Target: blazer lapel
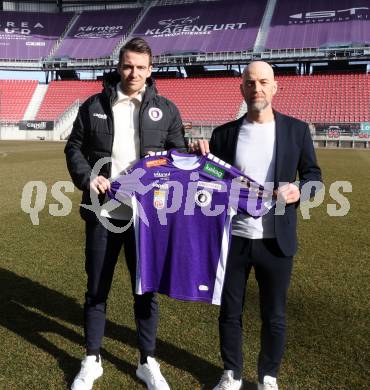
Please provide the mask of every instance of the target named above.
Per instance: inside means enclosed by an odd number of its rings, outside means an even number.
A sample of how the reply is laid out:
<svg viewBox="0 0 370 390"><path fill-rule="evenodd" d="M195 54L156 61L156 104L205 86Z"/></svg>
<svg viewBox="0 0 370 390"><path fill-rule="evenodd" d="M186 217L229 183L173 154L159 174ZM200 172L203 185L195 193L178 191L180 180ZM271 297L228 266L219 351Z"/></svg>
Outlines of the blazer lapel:
<svg viewBox="0 0 370 390"><path fill-rule="evenodd" d="M239 118L235 121L235 125L232 129L231 138L230 136L231 141L232 159L231 164L232 166L235 162L237 145L238 138L240 130L240 128L242 125L245 115L244 115L240 118Z"/></svg>
<svg viewBox="0 0 370 390"><path fill-rule="evenodd" d="M284 129L285 124L283 116L279 112L274 111L275 116L276 138L276 150L275 167L274 184L276 189L279 184L282 170L283 172L285 150L287 143L286 137L287 133Z"/></svg>

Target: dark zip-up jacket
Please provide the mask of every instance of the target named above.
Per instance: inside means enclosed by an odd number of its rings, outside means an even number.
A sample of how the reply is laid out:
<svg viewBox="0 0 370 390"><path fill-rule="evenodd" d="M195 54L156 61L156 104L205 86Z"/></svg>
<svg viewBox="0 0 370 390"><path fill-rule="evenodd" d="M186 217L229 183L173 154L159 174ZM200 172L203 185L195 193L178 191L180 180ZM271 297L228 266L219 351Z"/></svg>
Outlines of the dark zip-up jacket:
<svg viewBox="0 0 370 390"><path fill-rule="evenodd" d="M117 96L116 87L121 78L117 72L113 72L106 75L104 79L102 92L92 96L85 101L80 108L76 119L73 125L72 131L65 148L66 159L69 172L74 183L83 192L82 203L87 204L91 203L89 194L90 190L89 186L92 169L97 161L105 157L111 157L114 137L114 131L112 105L115 101ZM145 93L140 107L139 118L140 157L145 156L149 150L155 152L173 148L180 149L185 149L187 145L184 136L184 129L178 109L172 102L158 94L153 79L148 78ZM99 174L107 178L111 176L111 163L106 163L101 169Z"/></svg>

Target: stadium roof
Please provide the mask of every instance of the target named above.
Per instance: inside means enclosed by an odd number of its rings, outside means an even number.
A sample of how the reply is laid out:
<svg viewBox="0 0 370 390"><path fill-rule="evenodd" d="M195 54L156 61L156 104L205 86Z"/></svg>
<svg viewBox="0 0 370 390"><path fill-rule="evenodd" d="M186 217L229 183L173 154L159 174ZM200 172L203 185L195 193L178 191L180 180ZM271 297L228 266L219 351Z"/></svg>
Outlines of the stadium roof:
<svg viewBox="0 0 370 390"><path fill-rule="evenodd" d="M9 1L0 0L0 11L5 9L4 3L11 3L15 5L15 9L18 9L18 6L22 4L23 6L26 4L37 4L35 5L45 4L56 5L61 12L65 6L73 6L96 5L103 5L127 4L143 4L146 0L35 0L17 0L9 2Z"/></svg>
<svg viewBox="0 0 370 390"><path fill-rule="evenodd" d="M19 0L17 1L12 1L12 3L34 3L32 4L45 3L53 4L57 3L62 5L63 4L81 4L83 5L89 3L104 4L125 3L142 3L145 1L135 0L36 0L38 1L32 0ZM2 5L5 1L0 1Z"/></svg>

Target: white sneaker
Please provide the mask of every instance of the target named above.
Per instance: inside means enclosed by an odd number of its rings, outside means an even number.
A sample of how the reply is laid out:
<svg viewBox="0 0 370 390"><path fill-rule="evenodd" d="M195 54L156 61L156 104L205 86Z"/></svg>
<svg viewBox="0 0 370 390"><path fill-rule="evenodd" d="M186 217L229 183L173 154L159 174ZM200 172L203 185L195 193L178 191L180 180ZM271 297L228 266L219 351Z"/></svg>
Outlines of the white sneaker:
<svg viewBox="0 0 370 390"><path fill-rule="evenodd" d="M258 383L258 390L278 390L278 386L276 380L276 378L269 376L265 375L264 378L263 384Z"/></svg>
<svg viewBox="0 0 370 390"><path fill-rule="evenodd" d="M136 371L136 376L140 379L146 383L148 390L171 390L168 384L163 376L160 371L160 365L155 359L151 357L147 357L147 363L143 364L138 363L138 367Z"/></svg>
<svg viewBox="0 0 370 390"><path fill-rule="evenodd" d="M215 390L240 390L242 387L242 379L238 380L234 380L234 372L231 370L225 370L224 373L221 378L219 383L212 389Z"/></svg>
<svg viewBox="0 0 370 390"><path fill-rule="evenodd" d="M94 381L98 378L103 374L103 370L101 362L101 358L99 355L99 360L97 363L95 354L92 356L86 356L81 363L81 368L79 372L75 378L70 390L91 390L93 385Z"/></svg>

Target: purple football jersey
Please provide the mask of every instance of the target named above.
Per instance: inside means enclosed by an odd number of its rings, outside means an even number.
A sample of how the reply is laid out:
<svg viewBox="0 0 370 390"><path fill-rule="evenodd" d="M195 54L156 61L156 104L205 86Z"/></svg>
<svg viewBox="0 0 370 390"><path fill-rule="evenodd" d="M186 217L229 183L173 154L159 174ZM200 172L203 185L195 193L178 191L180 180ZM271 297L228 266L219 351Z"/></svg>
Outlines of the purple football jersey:
<svg viewBox="0 0 370 390"><path fill-rule="evenodd" d="M126 201L129 196L132 203L137 254L136 293L141 294L149 291L162 293L174 298L184 300L204 301L215 304L220 304L230 238L231 220L236 213L246 213L256 218L268 212L273 205L272 193L230 165L222 161L210 153L206 156L183 154L174 150L167 152L159 152L136 163L127 175L123 175L112 183L110 196L119 201Z"/></svg>

